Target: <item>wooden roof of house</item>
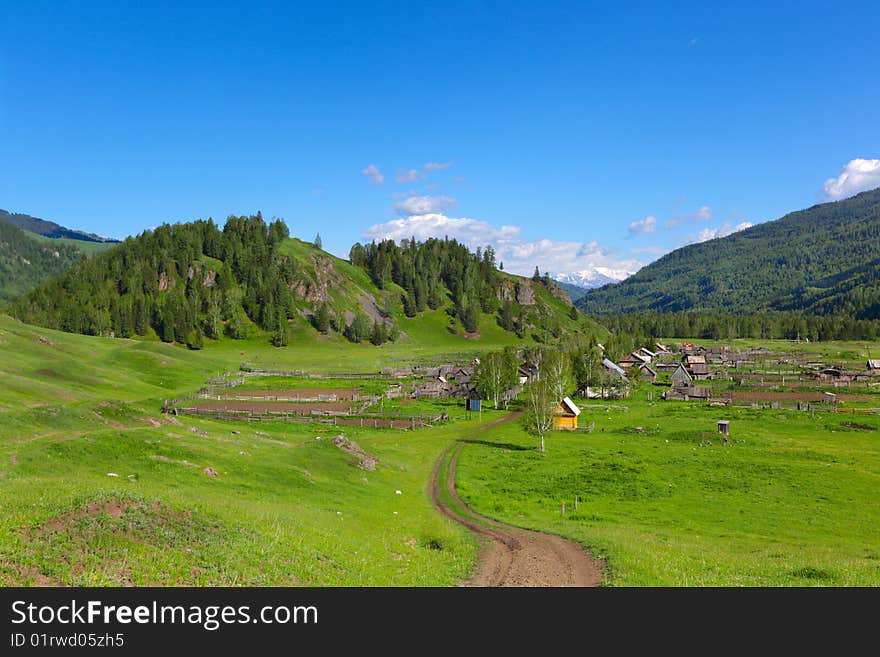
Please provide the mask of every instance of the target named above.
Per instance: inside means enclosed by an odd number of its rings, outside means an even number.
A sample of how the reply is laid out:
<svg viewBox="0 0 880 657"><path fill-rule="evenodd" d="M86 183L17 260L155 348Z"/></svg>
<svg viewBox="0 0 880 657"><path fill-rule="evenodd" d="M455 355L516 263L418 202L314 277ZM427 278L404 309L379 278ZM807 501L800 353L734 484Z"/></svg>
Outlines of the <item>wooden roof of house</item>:
<svg viewBox="0 0 880 657"><path fill-rule="evenodd" d="M624 370L618 365L607 358L602 361L604 367L608 370L616 374L621 378L625 380L626 378L626 374Z"/></svg>
<svg viewBox="0 0 880 657"><path fill-rule="evenodd" d="M683 378L690 383L693 379L690 372L681 364L679 364L671 376L674 378Z"/></svg>

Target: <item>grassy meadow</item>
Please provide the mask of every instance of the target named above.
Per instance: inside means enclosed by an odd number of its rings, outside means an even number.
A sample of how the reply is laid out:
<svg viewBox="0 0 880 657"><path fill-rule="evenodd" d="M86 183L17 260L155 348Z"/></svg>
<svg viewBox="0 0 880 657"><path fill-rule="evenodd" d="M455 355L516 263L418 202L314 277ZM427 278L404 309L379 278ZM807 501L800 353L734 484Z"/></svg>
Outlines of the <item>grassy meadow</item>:
<svg viewBox="0 0 880 657"><path fill-rule="evenodd" d="M450 405L451 423L436 428L402 431L279 422L226 422L187 417L165 418L159 412L163 399L196 391L208 377L236 368L241 361L240 345L229 341L199 352L157 342L92 338L31 327L3 317L0 321L0 347L8 356L0 365L0 507L0 584L133 585L451 585L467 575L476 558L477 543L469 534L434 511L424 491L435 459L448 443L450 432L476 423ZM342 433L379 461L374 473L357 468L357 458L332 445L331 438ZM312 351L275 350L272 360L341 367L331 351L322 363ZM356 356L377 348L349 346L349 367L374 367Z"/></svg>
<svg viewBox="0 0 880 657"><path fill-rule="evenodd" d="M613 402L581 400L581 427L595 421L595 431L551 432L544 455L537 451L537 439L513 422L484 433L480 442L466 445L459 459L456 485L464 501L480 512L511 524L556 533L581 542L608 563L608 584L622 586L880 586L880 508L872 502L880 482L880 420L879 416L715 407L697 403L649 401L644 388L632 398ZM723 442L715 426L719 419L731 420L731 441ZM845 427L856 422L861 428Z"/></svg>
<svg viewBox="0 0 880 657"><path fill-rule="evenodd" d="M384 412L450 414L450 422L432 428L404 431L287 422L233 422L160 415L163 400L196 392L208 378L237 370L241 362L315 371L367 372L398 363L436 360L453 353L465 358L505 343L488 328L479 342L439 330L433 343L409 337L376 348L294 330L289 348L274 349L263 339L211 342L200 352L156 341L85 337L34 327L0 316L0 466L0 585L237 585L448 586L467 578L477 560L478 540L434 510L425 492L433 465L446 446L477 428L480 416L467 416L456 400L384 401ZM609 585L880 585L880 511L872 503L880 476L880 416L709 407L677 402L648 401L645 383L630 400L583 402L582 426L595 422L595 432L551 433L543 456L535 450L537 442L515 422L490 429L464 448L458 466L458 488L465 501L484 514L514 524L559 533L581 542L606 560ZM250 378L246 387L360 387L372 394L385 384L341 377L337 380ZM379 462L374 472L357 467L358 457L335 446L331 439L342 433ZM714 423L731 419L732 442L719 442ZM860 360L865 345L823 345ZM505 415L484 406L483 424Z"/></svg>

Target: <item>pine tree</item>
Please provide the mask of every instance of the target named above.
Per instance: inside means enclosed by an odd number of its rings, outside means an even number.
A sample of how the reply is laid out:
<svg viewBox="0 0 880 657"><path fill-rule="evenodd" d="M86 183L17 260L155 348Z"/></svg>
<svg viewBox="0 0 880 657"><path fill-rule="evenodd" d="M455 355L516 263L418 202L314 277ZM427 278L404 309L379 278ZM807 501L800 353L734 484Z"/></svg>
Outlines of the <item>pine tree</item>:
<svg viewBox="0 0 880 657"><path fill-rule="evenodd" d="M316 248L321 249L322 249L322 241L321 237L319 233L317 233L314 239L313 243Z"/></svg>
<svg viewBox="0 0 880 657"><path fill-rule="evenodd" d="M469 303L464 309L462 318L461 318L464 329L470 333L476 332L478 328L478 310L474 303Z"/></svg>
<svg viewBox="0 0 880 657"><path fill-rule="evenodd" d="M380 321L374 322L372 329L370 340L372 344L377 346L382 344L388 340L386 327L384 321Z"/></svg>
<svg viewBox="0 0 880 657"><path fill-rule="evenodd" d="M321 303L315 311L314 320L315 328L320 332L324 334L328 333L330 329L330 314L328 309L326 303Z"/></svg>

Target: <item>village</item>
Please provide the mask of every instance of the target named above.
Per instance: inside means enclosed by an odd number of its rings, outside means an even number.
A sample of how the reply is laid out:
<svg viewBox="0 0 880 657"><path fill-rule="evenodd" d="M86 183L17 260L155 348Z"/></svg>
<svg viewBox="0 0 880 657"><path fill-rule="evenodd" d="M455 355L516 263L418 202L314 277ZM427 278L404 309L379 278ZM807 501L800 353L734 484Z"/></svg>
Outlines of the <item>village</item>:
<svg viewBox="0 0 880 657"><path fill-rule="evenodd" d="M592 431L594 424L579 426L580 413L591 401L628 400L637 392L648 401L701 403L712 406L741 406L819 412L877 413L880 405L880 359L866 359L859 368L854 361L829 363L813 354L773 351L763 346L732 348L726 345L709 347L685 341L670 346L656 341L651 348L642 347L615 361L602 357L600 371L593 384L578 387L555 401L552 429ZM464 407L465 413L480 412L486 402L479 386L480 358L464 363L421 364L383 368L380 372L329 373L293 371L242 364L240 372L217 377L195 394L165 402L165 413L198 415L226 419L276 419L410 430L450 420L449 409ZM513 384L497 398L505 410L521 394L527 385L541 377L541 365L524 357L517 364ZM253 390L253 380L285 383L282 385L261 384Z"/></svg>

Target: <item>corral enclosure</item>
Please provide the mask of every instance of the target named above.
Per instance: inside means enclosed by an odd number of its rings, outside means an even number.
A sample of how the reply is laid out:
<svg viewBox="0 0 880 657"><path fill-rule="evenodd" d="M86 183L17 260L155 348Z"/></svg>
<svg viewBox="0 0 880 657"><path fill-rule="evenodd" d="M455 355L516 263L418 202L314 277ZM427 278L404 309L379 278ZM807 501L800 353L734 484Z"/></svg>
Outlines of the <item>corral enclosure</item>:
<svg viewBox="0 0 880 657"><path fill-rule="evenodd" d="M166 402L163 410L168 413L196 415L228 420L285 420L373 428L414 429L450 420L450 410L458 404L438 399L429 401L414 399L418 380L404 381L381 374L337 374L316 372L250 371L213 378L198 393Z"/></svg>

